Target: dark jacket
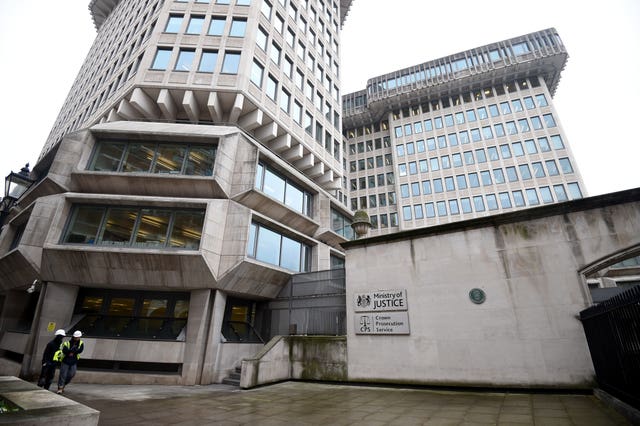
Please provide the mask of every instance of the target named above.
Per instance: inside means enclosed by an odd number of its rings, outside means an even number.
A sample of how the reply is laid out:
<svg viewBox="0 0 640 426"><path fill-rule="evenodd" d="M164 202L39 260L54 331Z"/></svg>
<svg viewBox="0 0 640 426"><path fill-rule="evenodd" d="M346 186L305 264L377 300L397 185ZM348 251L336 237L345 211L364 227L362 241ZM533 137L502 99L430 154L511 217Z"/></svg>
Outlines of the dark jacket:
<svg viewBox="0 0 640 426"><path fill-rule="evenodd" d="M44 352L42 360L42 365L49 364L55 364L54 355L60 348L64 336L55 336L55 338L50 341L47 345Z"/></svg>
<svg viewBox="0 0 640 426"><path fill-rule="evenodd" d="M75 341L72 339L63 343L61 347L63 356L62 361L63 362L68 365L73 365L77 363L79 358L79 354L84 350L84 345L82 340Z"/></svg>

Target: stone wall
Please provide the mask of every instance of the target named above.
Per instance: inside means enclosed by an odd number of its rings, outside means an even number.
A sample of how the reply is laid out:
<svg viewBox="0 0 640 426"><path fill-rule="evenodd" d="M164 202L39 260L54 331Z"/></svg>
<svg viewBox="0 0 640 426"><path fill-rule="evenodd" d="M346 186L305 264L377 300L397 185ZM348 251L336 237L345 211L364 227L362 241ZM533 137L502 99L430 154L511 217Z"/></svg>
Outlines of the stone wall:
<svg viewBox="0 0 640 426"><path fill-rule="evenodd" d="M577 314L591 303L584 277L579 273L585 266L618 252L640 245L640 190L634 190L578 201L501 215L346 243L348 366L349 381L502 387L586 388L593 385L594 372L583 330ZM355 294L386 289L405 289L407 294L410 335L356 335ZM485 290L486 302L477 305L470 300L469 291L475 288Z"/></svg>

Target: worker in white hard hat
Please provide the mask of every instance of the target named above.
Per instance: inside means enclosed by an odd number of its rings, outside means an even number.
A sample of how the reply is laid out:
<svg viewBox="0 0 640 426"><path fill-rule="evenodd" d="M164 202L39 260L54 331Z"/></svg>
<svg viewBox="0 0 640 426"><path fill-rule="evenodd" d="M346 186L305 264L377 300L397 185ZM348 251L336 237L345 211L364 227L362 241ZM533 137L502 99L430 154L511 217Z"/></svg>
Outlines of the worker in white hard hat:
<svg viewBox="0 0 640 426"><path fill-rule="evenodd" d="M80 353L82 353L84 349L84 342L80 339L82 335L81 331L76 330L69 341L63 342L59 350L56 354L55 358L61 360L57 394L63 394L65 386L67 386L75 375L77 370L77 363L80 358Z"/></svg>
<svg viewBox="0 0 640 426"><path fill-rule="evenodd" d="M61 348L62 341L66 334L65 330L59 329L54 334L54 338L46 345L42 360L42 367L40 377L38 381L38 386L48 390L54 378L56 368L59 363L54 359L55 353Z"/></svg>

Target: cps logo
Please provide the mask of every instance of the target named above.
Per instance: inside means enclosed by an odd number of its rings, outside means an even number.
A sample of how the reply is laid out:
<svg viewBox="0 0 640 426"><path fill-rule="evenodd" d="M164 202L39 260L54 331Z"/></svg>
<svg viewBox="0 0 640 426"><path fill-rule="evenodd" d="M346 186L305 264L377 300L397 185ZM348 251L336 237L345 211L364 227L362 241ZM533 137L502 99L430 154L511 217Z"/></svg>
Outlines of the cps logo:
<svg viewBox="0 0 640 426"><path fill-rule="evenodd" d="M361 316L360 319L360 332L364 333L371 332L371 328L372 318L369 316Z"/></svg>

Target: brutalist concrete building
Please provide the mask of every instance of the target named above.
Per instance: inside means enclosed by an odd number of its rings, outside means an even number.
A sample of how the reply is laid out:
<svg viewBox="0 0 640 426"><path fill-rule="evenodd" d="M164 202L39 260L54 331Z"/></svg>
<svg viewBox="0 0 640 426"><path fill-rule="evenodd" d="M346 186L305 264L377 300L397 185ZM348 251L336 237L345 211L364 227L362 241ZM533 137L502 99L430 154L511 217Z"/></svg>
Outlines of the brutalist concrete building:
<svg viewBox="0 0 640 426"><path fill-rule="evenodd" d="M167 0L94 0L88 5L98 33L30 177L35 181L17 201L5 221L0 241L0 281L3 297L0 348L2 373L27 375L39 371L40 355L55 328L82 329L86 346L80 380L126 383L171 383L192 384L218 382L244 357L253 355L262 345L263 302L275 298L294 273L323 270L344 264L344 253L339 244L351 238L349 212L341 186L343 182L340 81L340 30L351 1Z"/></svg>
<svg viewBox="0 0 640 426"><path fill-rule="evenodd" d="M586 191L552 101L568 56L565 48L555 29L548 29L479 47L369 79L365 90L345 95L343 107L343 124L347 147L350 206L352 210L362 209L368 212L373 225L371 236L474 218L536 206L582 198Z"/></svg>
<svg viewBox="0 0 640 426"><path fill-rule="evenodd" d="M118 383L197 384L219 382L246 358L279 346L275 343L263 350L266 340L277 334L336 334L349 336L349 352L376 347L370 336L355 336L350 308L352 295L391 287L381 281L394 279L388 271L366 276L387 264L363 260L370 251L397 260L403 246L356 243L346 275L356 290L344 290L345 243L355 238L350 226L356 209L370 214L373 236L580 198L586 193L551 100L568 54L553 28L475 49L371 79L366 90L340 97L340 30L352 1L346 0L92 0L89 8L99 33L29 178L33 181L8 212L0 237L0 370L5 374L28 376L38 371L41 353L56 328L84 331L86 347L77 380ZM320 316L293 319L294 285L298 279L304 295L316 302L339 287L341 292ZM347 344L341 336L338 350L329 351L344 379L366 380L356 355L346 362ZM402 339L420 339L423 325ZM397 344L395 337L385 341L384 354ZM336 328L312 328L309 323L332 323ZM341 271L342 285L334 285L334 272Z"/></svg>

